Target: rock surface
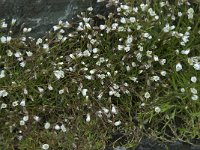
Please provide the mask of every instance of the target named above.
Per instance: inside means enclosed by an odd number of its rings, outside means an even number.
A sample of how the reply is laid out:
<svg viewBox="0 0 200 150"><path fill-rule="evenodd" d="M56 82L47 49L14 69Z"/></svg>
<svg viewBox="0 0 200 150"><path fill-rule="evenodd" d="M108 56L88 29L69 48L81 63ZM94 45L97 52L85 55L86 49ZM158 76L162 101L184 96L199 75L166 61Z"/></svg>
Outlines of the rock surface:
<svg viewBox="0 0 200 150"><path fill-rule="evenodd" d="M26 27L30 27L33 29L32 33L37 33L37 36L42 35L47 31L54 25L58 23L59 20L69 20L76 16L79 13L92 5L92 0L0 0L0 19L4 19L9 20L13 18L17 19L19 21L18 23L20 26L23 22Z"/></svg>

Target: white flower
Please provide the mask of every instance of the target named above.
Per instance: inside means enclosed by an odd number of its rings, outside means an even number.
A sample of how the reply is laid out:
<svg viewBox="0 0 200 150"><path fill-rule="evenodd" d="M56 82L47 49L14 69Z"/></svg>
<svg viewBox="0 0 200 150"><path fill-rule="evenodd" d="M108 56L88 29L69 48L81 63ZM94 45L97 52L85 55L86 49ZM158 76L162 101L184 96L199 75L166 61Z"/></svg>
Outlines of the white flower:
<svg viewBox="0 0 200 150"><path fill-rule="evenodd" d="M184 90L186 89L182 88L179 90L183 93L186 91Z"/></svg>
<svg viewBox="0 0 200 150"><path fill-rule="evenodd" d="M148 5L147 4L143 4L143 2L140 6L143 12L144 11L147 9Z"/></svg>
<svg viewBox="0 0 200 150"><path fill-rule="evenodd" d="M197 80L196 76L192 76L191 78L191 82L196 83L197 81Z"/></svg>
<svg viewBox="0 0 200 150"><path fill-rule="evenodd" d="M195 94L191 96L191 99L194 100L198 100L199 96L198 98L198 95L195 95Z"/></svg>
<svg viewBox="0 0 200 150"><path fill-rule="evenodd" d="M32 117L34 118L34 120L38 122L38 121L41 119L37 116Z"/></svg>
<svg viewBox="0 0 200 150"><path fill-rule="evenodd" d="M181 70L182 70L182 66L179 62L176 66L176 70L177 72Z"/></svg>
<svg viewBox="0 0 200 150"><path fill-rule="evenodd" d="M114 104L112 104L112 108L111 111L113 114L117 114L117 110Z"/></svg>
<svg viewBox="0 0 200 150"><path fill-rule="evenodd" d="M57 79L64 78L64 72L61 70L55 70L54 72L54 76L55 75Z"/></svg>
<svg viewBox="0 0 200 150"><path fill-rule="evenodd" d="M26 121L24 122L28 121L29 117L30 116L24 116L23 119L23 121Z"/></svg>
<svg viewBox="0 0 200 150"><path fill-rule="evenodd" d="M101 25L99 26L101 30L107 29L105 28L108 26L105 25Z"/></svg>
<svg viewBox="0 0 200 150"><path fill-rule="evenodd" d="M40 38L38 38L37 42L36 40L36 45L38 45L42 43L44 41Z"/></svg>
<svg viewBox="0 0 200 150"><path fill-rule="evenodd" d="M150 98L150 93L149 92L145 92L145 95L144 96L146 99Z"/></svg>
<svg viewBox="0 0 200 150"><path fill-rule="evenodd" d="M60 126L58 125L57 124L54 128L56 129L54 130L60 130Z"/></svg>
<svg viewBox="0 0 200 150"><path fill-rule="evenodd" d="M123 50L124 46L122 45L118 45L118 50Z"/></svg>
<svg viewBox="0 0 200 150"><path fill-rule="evenodd" d="M165 71L161 71L161 75L164 76L166 76L167 72Z"/></svg>
<svg viewBox="0 0 200 150"><path fill-rule="evenodd" d="M85 97L87 94L88 89L82 89L82 91L81 91L83 96Z"/></svg>
<svg viewBox="0 0 200 150"><path fill-rule="evenodd" d="M83 54L85 57L89 57L91 54L89 50L85 50L83 53Z"/></svg>
<svg viewBox="0 0 200 150"><path fill-rule="evenodd" d="M137 20L136 19L135 17L130 17L130 22L133 23Z"/></svg>
<svg viewBox="0 0 200 150"><path fill-rule="evenodd" d="M48 150L49 149L49 145L47 144L43 144L42 147L43 150Z"/></svg>
<svg viewBox="0 0 200 150"><path fill-rule="evenodd" d="M169 24L166 24L164 28L163 29L164 32L166 33L170 31L170 27Z"/></svg>
<svg viewBox="0 0 200 150"><path fill-rule="evenodd" d="M59 94L63 94L64 93L64 89L60 89L62 90L59 90Z"/></svg>
<svg viewBox="0 0 200 150"><path fill-rule="evenodd" d="M18 106L18 101L14 101L13 103L12 101L12 106L14 107Z"/></svg>
<svg viewBox="0 0 200 150"><path fill-rule="evenodd" d="M41 93L45 92L44 91L44 89L40 87L38 87L38 91Z"/></svg>
<svg viewBox="0 0 200 150"><path fill-rule="evenodd" d="M94 48L93 51L93 53L96 53L100 50L98 48Z"/></svg>
<svg viewBox="0 0 200 150"><path fill-rule="evenodd" d="M161 111L160 107L155 107L155 112L158 113Z"/></svg>
<svg viewBox="0 0 200 150"><path fill-rule="evenodd" d="M183 50L182 49L181 54L188 55L190 51L190 49L186 49L188 50Z"/></svg>
<svg viewBox="0 0 200 150"><path fill-rule="evenodd" d="M0 79L5 77L5 70L2 70L0 73Z"/></svg>
<svg viewBox="0 0 200 150"><path fill-rule="evenodd" d="M52 88L51 83L50 85L49 83L48 88L50 91L53 90L53 86Z"/></svg>
<svg viewBox="0 0 200 150"><path fill-rule="evenodd" d="M46 122L44 126L45 129L49 129L50 127L50 123L48 122Z"/></svg>
<svg viewBox="0 0 200 150"><path fill-rule="evenodd" d="M13 54L11 50L7 50L6 53L7 51L7 56L12 56Z"/></svg>
<svg viewBox="0 0 200 150"><path fill-rule="evenodd" d="M178 16L181 17L182 16L182 12L178 12Z"/></svg>
<svg viewBox="0 0 200 150"><path fill-rule="evenodd" d="M56 31L60 29L62 27L58 25L54 25L56 26L53 26L53 30Z"/></svg>
<svg viewBox="0 0 200 150"><path fill-rule="evenodd" d="M32 56L34 54L32 52L28 51L26 53L28 57Z"/></svg>
<svg viewBox="0 0 200 150"><path fill-rule="evenodd" d="M6 43L7 41L6 37L4 36L2 36L1 39L1 43Z"/></svg>
<svg viewBox="0 0 200 150"><path fill-rule="evenodd" d="M17 52L14 54L16 58L22 57L20 56L22 55L21 52L17 51L19 52Z"/></svg>
<svg viewBox="0 0 200 150"><path fill-rule="evenodd" d="M0 99L2 97L6 97L8 94L9 93L5 90L0 90Z"/></svg>
<svg viewBox="0 0 200 150"><path fill-rule="evenodd" d="M20 123L21 126L25 125L25 121L23 120L21 120Z"/></svg>
<svg viewBox="0 0 200 150"><path fill-rule="evenodd" d="M160 2L160 7L163 7L167 4L165 2Z"/></svg>
<svg viewBox="0 0 200 150"><path fill-rule="evenodd" d="M25 100L23 99L20 103L20 105L24 107L25 105Z"/></svg>
<svg viewBox="0 0 200 150"><path fill-rule="evenodd" d="M158 76L154 76L153 75L152 80L156 81L156 82L160 80L160 77Z"/></svg>
<svg viewBox="0 0 200 150"><path fill-rule="evenodd" d="M88 7L87 10L89 11L93 11L93 7Z"/></svg>
<svg viewBox="0 0 200 150"><path fill-rule="evenodd" d="M91 71L90 69L90 74L94 74L96 71L96 69L92 69Z"/></svg>
<svg viewBox="0 0 200 150"><path fill-rule="evenodd" d="M3 28L7 28L7 23L3 22L1 26Z"/></svg>
<svg viewBox="0 0 200 150"><path fill-rule="evenodd" d="M87 114L86 118L86 122L90 122L90 118L91 120L90 115L91 114Z"/></svg>
<svg viewBox="0 0 200 150"><path fill-rule="evenodd" d="M106 115L109 111L107 108L103 107L102 106L102 110L103 110Z"/></svg>
<svg viewBox="0 0 200 150"><path fill-rule="evenodd" d="M25 62L21 62L20 65L20 66L24 68L26 64Z"/></svg>
<svg viewBox="0 0 200 150"><path fill-rule="evenodd" d="M13 18L11 21L11 23L13 26L16 22L16 19Z"/></svg>
<svg viewBox="0 0 200 150"><path fill-rule="evenodd" d="M3 109L7 108L7 104L6 103L2 103L1 105L1 109Z"/></svg>
<svg viewBox="0 0 200 150"><path fill-rule="evenodd" d="M61 126L61 130L64 132L68 131L67 130L63 124Z"/></svg>
<svg viewBox="0 0 200 150"><path fill-rule="evenodd" d="M125 19L124 17L120 19L120 22L124 24L126 23L126 17Z"/></svg>
<svg viewBox="0 0 200 150"><path fill-rule="evenodd" d="M115 121L114 125L117 126L121 125L121 121L120 120L116 122Z"/></svg>
<svg viewBox="0 0 200 150"><path fill-rule="evenodd" d="M194 67L195 70L200 70L200 63L195 63L193 67Z"/></svg>
<svg viewBox="0 0 200 150"><path fill-rule="evenodd" d="M43 44L43 49L47 50L46 51L47 53L49 49L49 45L47 44Z"/></svg>
<svg viewBox="0 0 200 150"><path fill-rule="evenodd" d="M191 93L196 94L199 92L194 88L190 88Z"/></svg>
<svg viewBox="0 0 200 150"><path fill-rule="evenodd" d="M193 19L194 9L193 8L189 8L187 12L188 14L188 19Z"/></svg>

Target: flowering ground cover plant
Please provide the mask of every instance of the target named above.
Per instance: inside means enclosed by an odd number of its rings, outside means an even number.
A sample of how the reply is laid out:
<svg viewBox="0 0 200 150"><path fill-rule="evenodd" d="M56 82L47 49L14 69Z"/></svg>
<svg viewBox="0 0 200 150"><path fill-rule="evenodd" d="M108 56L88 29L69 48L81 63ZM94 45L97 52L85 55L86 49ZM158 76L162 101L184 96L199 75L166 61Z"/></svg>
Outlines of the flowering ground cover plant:
<svg viewBox="0 0 200 150"><path fill-rule="evenodd" d="M53 27L53 31L44 37L35 39L26 35L32 28L23 28L17 38L12 33L16 23L15 18L9 23L2 20L0 24L0 105L0 149L63 149L96 150L105 149L106 146L115 147L122 145L127 148L134 148L143 136L165 141L183 141L190 142L191 139L200 138L200 100L199 96L200 88L200 9L198 1L190 2L186 0L166 1L129 1L121 3L115 0L110 0L105 7L115 7L114 11L110 12L108 16L93 13L92 6L79 15L79 22L60 21ZM120 133L122 136L114 140L112 138L113 133ZM98 0L98 4L104 2L102 0Z"/></svg>

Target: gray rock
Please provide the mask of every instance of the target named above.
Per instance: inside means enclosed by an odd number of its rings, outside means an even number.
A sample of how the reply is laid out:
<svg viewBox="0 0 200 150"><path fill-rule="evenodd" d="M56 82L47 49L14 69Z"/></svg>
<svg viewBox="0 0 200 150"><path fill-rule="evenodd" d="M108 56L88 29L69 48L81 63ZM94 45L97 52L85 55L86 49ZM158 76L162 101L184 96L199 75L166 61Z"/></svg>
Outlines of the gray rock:
<svg viewBox="0 0 200 150"><path fill-rule="evenodd" d="M31 32L37 33L37 35L42 35L47 31L54 25L58 23L59 20L70 20L82 11L86 10L88 7L92 6L92 1L95 1L93 0L0 0L0 19L3 19L10 20L14 18L18 20L18 25L21 25L23 22L26 27L30 27L34 30Z"/></svg>

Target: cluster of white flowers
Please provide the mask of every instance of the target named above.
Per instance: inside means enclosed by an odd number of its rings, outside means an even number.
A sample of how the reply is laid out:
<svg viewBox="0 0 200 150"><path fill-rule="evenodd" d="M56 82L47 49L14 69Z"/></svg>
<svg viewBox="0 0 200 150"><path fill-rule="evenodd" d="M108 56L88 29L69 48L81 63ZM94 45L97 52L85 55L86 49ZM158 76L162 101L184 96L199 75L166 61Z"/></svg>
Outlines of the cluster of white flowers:
<svg viewBox="0 0 200 150"><path fill-rule="evenodd" d="M83 113L85 124L92 124L95 117L104 121L113 127L118 128L126 124L121 117L122 110L127 111L122 107L121 109L116 103L119 101L123 103L127 98L134 102L142 112L149 111L154 112L156 117L161 117L169 112L160 104L160 99L165 98L167 103L174 104L173 98L187 98L192 101L191 105L199 100L199 83L200 60L199 53L196 46L191 46L193 41L198 43L192 35L195 28L192 19L195 19L194 9L190 8L186 11L181 9L172 13L172 9L169 2L160 2L158 6L160 10L154 9L152 5L142 3L137 7L124 4L120 4L118 0L109 0L109 5L115 5L118 17L114 18L115 14L110 12L108 16L95 15L102 21L99 25L96 25L94 18L90 17L93 7L87 9L88 13L81 13L79 21L71 33L67 30L73 26L67 21L59 21L58 24L53 26L53 39L44 38L32 39L26 36L26 33L31 32L32 28L23 28L23 35L20 39L19 46L15 49L11 46L16 39L9 34L3 34L0 38L0 45L8 45L0 58L5 66L0 68L0 81L5 81L5 83L0 89L0 95L1 101L0 110L4 111L11 107L17 112L24 113L15 123L25 130L29 124L28 121L34 121L35 124L41 124L46 131L51 132L67 132L68 127L74 120L75 116L67 118L65 122L58 116L59 123L50 119L42 123L42 116L34 114L32 116L28 113L27 106L34 104L42 103L42 111L45 112L49 109L53 110L63 105L68 108ZM189 19L188 24L182 25L177 19L181 19L185 16ZM15 92L19 89L17 99L10 99L10 95ZM49 144L44 144L40 147L45 150L50 149ZM165 93L176 95L166 100ZM53 107L48 109L48 104L45 100L49 102L53 101ZM8 27L7 23L3 22L0 27L4 29ZM27 40L31 40L34 46L30 47ZM83 110L82 106L75 106L76 104L85 106L87 111ZM14 18L11 23L13 25L17 22ZM51 43L55 43L59 45L55 48ZM100 106L106 101L108 102L106 106ZM98 100L99 105L94 107ZM160 19L163 15L167 18ZM97 0L99 3L105 0ZM96 109L94 114L93 107ZM9 80L7 84L5 80ZM181 26L188 26L184 28Z"/></svg>

